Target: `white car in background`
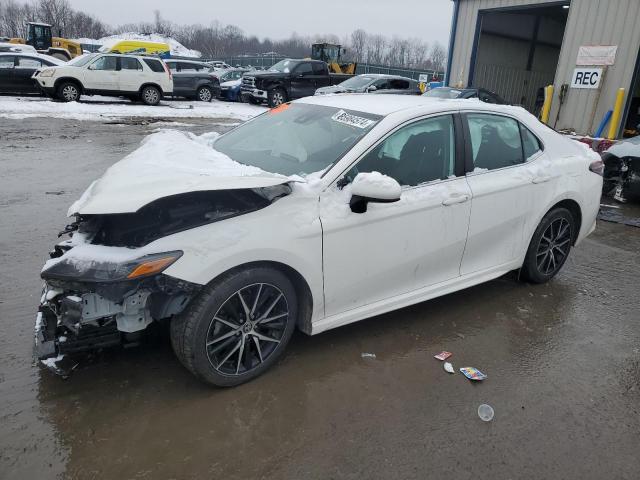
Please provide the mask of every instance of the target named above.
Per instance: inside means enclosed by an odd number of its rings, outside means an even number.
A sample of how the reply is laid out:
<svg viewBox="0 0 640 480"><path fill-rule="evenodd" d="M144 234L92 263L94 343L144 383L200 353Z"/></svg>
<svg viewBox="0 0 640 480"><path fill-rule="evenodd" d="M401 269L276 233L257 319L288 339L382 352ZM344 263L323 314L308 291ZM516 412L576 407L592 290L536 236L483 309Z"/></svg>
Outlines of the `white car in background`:
<svg viewBox="0 0 640 480"><path fill-rule="evenodd" d="M77 101L83 95L101 95L122 96L135 100L140 100L148 105L157 105L163 97L173 92L172 74L162 60L154 57L117 54L98 54L81 55L61 66L45 68L35 72L33 77L43 91L50 96L66 102Z"/></svg>
<svg viewBox="0 0 640 480"><path fill-rule="evenodd" d="M138 151L110 168L68 211L77 220L66 230L74 235L57 246L41 274L46 283L36 327L39 358L58 358L93 345L118 344L156 321L169 321L174 351L187 369L206 382L221 386L238 385L264 372L281 356L295 328L315 334L485 282L517 269L531 283L547 282L559 272L573 247L594 230L602 185L602 163L596 153L548 128L520 107L490 105L476 100L445 100L392 95L350 95L309 97L272 109L207 144L180 132L162 132L147 139Z"/></svg>

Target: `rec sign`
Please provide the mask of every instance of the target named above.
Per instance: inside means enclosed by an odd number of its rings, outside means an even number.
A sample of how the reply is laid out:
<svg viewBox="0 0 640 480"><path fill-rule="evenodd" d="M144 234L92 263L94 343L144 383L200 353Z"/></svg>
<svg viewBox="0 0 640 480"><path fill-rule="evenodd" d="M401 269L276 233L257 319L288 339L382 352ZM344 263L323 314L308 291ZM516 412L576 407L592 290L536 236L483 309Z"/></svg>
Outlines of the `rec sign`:
<svg viewBox="0 0 640 480"><path fill-rule="evenodd" d="M602 76L603 70L602 68L575 68L573 74L571 84L571 88L588 89L595 89L599 88Z"/></svg>

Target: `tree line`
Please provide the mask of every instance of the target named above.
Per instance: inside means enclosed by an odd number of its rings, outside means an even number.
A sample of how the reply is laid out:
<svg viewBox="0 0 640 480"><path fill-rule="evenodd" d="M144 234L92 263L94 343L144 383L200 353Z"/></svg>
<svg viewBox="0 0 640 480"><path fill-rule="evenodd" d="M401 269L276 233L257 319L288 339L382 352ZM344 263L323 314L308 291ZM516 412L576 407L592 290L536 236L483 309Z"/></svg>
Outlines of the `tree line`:
<svg viewBox="0 0 640 480"><path fill-rule="evenodd" d="M309 57L311 44L317 42L340 43L346 48L345 60L416 69L431 69L443 71L446 63L446 50L438 41L431 45L419 39L394 36L390 38L380 34L370 34L360 28L341 38L334 34L301 35L294 33L287 39L276 40L249 35L235 25L226 25L214 20L208 25L178 25L162 18L159 11L154 12L154 19L146 22L110 26L93 16L72 8L68 0L32 0L28 2L20 2L16 0L0 0L0 36L26 38L26 23L30 21L44 22L53 25L53 35L61 35L67 38L87 38L98 39L108 35L128 32L153 33L172 37L188 48L200 51L205 58L270 53L293 57Z"/></svg>

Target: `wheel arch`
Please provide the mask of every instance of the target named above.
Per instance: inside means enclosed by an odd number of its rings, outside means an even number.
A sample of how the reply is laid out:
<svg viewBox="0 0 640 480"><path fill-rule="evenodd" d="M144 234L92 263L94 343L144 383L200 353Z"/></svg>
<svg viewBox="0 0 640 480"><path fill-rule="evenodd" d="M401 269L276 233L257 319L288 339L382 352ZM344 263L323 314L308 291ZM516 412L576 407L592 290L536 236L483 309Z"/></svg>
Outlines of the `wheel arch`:
<svg viewBox="0 0 640 480"><path fill-rule="evenodd" d="M580 206L578 202L571 198L567 198L557 202L550 208L546 211L542 218L548 214L548 213L557 208L565 208L570 212L574 219L576 223L576 227L574 232L572 242L574 246L581 230L582 224L582 211Z"/></svg>
<svg viewBox="0 0 640 480"><path fill-rule="evenodd" d="M62 83L73 83L78 86L79 89L81 94L83 94L85 89L82 83L79 79L72 77L63 77L56 79L54 83L54 88L57 92L57 90Z"/></svg>
<svg viewBox="0 0 640 480"><path fill-rule="evenodd" d="M159 84L152 82L144 82L140 87L138 91L139 94L142 94L143 89L148 86L150 86L154 87L158 89L161 95L164 95L164 92L162 88Z"/></svg>
<svg viewBox="0 0 640 480"><path fill-rule="evenodd" d="M253 261L238 265L221 273L211 280L209 284L216 282L219 278L232 272L243 270L248 268L263 267L271 268L279 271L285 275L291 281L295 288L298 301L299 317L296 324L297 328L307 334L311 336L312 326L313 302L313 295L310 287L304 276L291 266L277 261L267 260Z"/></svg>

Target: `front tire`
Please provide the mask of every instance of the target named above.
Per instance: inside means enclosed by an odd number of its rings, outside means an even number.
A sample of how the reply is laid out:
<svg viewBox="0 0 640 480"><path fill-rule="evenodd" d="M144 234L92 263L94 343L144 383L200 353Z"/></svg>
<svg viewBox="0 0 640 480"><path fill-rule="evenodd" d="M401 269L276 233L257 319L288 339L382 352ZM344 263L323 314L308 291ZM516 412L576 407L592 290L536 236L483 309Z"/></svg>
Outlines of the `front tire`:
<svg viewBox="0 0 640 480"><path fill-rule="evenodd" d="M201 86L197 91L197 100L205 102L211 102L211 101L213 97L213 92L211 88L207 86Z"/></svg>
<svg viewBox="0 0 640 480"><path fill-rule="evenodd" d="M275 88L268 91L268 103L269 107L273 108L287 102L287 97L286 93L283 89L279 88Z"/></svg>
<svg viewBox="0 0 640 480"><path fill-rule="evenodd" d="M295 328L298 310L295 289L290 280L280 271L265 267L252 267L229 272L206 287L184 312L171 321L171 339L174 350L181 363L197 377L215 386L226 387L242 384L260 375L275 363L284 351Z"/></svg>
<svg viewBox="0 0 640 480"><path fill-rule="evenodd" d="M58 99L64 102L69 102L78 101L81 95L79 86L72 82L64 82L58 86L56 95Z"/></svg>
<svg viewBox="0 0 640 480"><path fill-rule="evenodd" d="M160 90L156 87L148 85L144 87L141 91L141 99L143 103L150 106L154 106L159 104L161 97Z"/></svg>
<svg viewBox="0 0 640 480"><path fill-rule="evenodd" d="M576 222L570 211L564 208L555 208L545 215L535 231L530 243L521 272L525 279L534 283L545 283L554 277L560 270L568 257L574 239Z"/></svg>

